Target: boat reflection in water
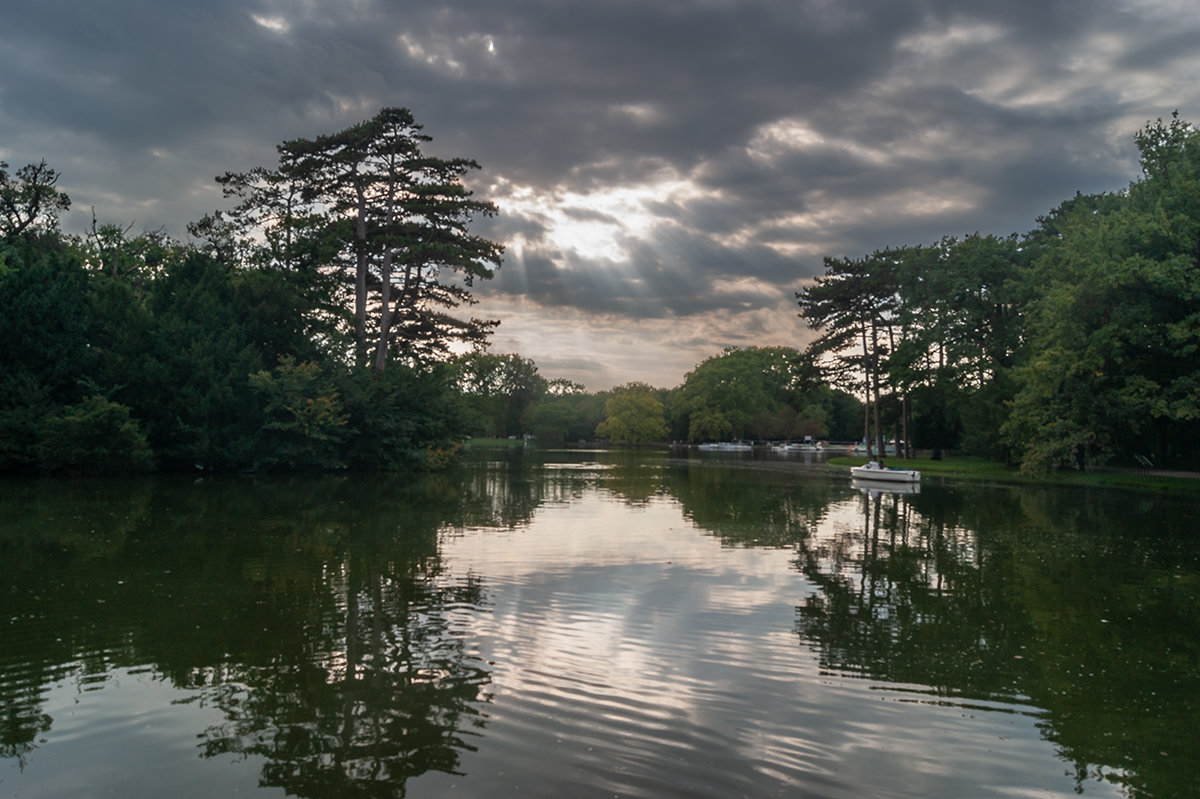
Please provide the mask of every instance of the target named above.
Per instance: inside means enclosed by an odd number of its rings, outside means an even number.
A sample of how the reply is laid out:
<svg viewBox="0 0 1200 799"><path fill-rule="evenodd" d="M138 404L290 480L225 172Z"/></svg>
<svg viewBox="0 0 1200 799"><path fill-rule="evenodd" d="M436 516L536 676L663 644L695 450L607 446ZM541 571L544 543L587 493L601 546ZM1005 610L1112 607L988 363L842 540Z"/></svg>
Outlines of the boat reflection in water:
<svg viewBox="0 0 1200 799"><path fill-rule="evenodd" d="M875 499L884 494L919 494L921 489L920 481L904 482L890 482L865 479L854 476L851 481L853 486L859 491Z"/></svg>

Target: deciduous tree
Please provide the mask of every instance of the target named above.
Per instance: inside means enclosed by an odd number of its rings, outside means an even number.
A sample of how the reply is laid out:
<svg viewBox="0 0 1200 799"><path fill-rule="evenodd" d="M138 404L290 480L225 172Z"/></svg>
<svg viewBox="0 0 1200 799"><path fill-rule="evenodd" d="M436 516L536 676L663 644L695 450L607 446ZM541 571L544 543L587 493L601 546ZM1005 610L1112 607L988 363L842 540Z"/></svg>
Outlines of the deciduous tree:
<svg viewBox="0 0 1200 799"><path fill-rule="evenodd" d="M596 436L616 442L639 445L664 439L668 431L662 402L654 388L644 383L634 382L613 389L611 396L606 400L604 420L597 426Z"/></svg>
<svg viewBox="0 0 1200 799"><path fill-rule="evenodd" d="M1200 351L1200 131L1177 117L1149 124L1135 137L1142 155L1143 174L1123 195L1107 198L1102 205L1078 203L1056 219L1057 234L1035 263L1035 276L1043 292L1031 318L1029 356L1017 374L1021 385L1006 432L1028 470L1066 466L1082 468L1139 454L1162 462L1192 458L1197 443L1196 423L1200 416L1200 375L1195 368Z"/></svg>

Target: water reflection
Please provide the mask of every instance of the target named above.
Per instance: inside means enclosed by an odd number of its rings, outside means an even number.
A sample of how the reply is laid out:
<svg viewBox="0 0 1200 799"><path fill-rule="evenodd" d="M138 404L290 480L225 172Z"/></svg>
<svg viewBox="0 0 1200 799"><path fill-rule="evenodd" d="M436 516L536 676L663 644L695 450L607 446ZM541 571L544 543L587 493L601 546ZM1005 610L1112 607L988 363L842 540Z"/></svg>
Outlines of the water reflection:
<svg viewBox="0 0 1200 799"><path fill-rule="evenodd" d="M396 791L408 777L432 769L452 772L486 719L488 672L463 636L457 619L487 604L480 579L444 580L436 542L444 522L495 523L478 496L442 479L419 482L359 479L256 483L219 481L196 485L173 483L17 484L4 497L3 575L6 592L0 661L1 751L25 764L55 721L41 707L50 685L66 681L82 690L100 688L121 669L148 664L194 702L222 710L224 721L201 732L203 756L262 757L261 786L279 786L294 795L375 795L382 783Z"/></svg>
<svg viewBox="0 0 1200 799"><path fill-rule="evenodd" d="M648 755L715 744L707 731L664 702L717 702L728 718L733 702L755 702L752 686L733 691L705 684L681 664L713 671L731 661L757 682L784 685L813 658L821 674L886 686L915 702L1034 717L1085 793L1107 787L1135 797L1200 795L1200 546L1196 503L1143 496L930 483L919 492L857 487L843 476L800 463L742 458L732 462L661 452L522 452L483 459L447 476L0 484L0 755L23 769L65 721L47 710L63 685L81 695L111 690L121 675L142 672L173 686L178 704L211 714L193 739L203 762L245 760L258 765L258 784L298 796L402 795L418 775L446 774L470 779L472 755L490 745L506 752L520 741L491 739L497 670L554 708L529 716L562 740L599 745L605 721L571 715L569 697L622 711L621 735L639 737L629 760L648 770L671 768ZM525 531L541 516L586 507L588 540L601 540L604 525L629 525L630 513L681 520L671 529L671 547L699 536L721 549L778 556L804 591L788 603L790 660L776 651L689 652L690 643L714 637L674 626L725 624L720 635L748 648L758 635L740 614L752 600L728 600L720 614L682 611L681 581L694 578L698 566L671 562L688 556L680 548L652 564L630 557L591 560L573 569L519 560L540 546L557 558L563 543L533 542L509 554L500 531ZM798 738L794 717L779 717L753 761L721 766L739 791L794 785L803 773L819 795L838 795L832 782L819 792L816 738ZM680 679L680 683L626 685L628 695L604 682L607 663L591 662L584 654L613 635L625 635L631 645L610 650ZM571 642L556 658L526 670L520 642L544 639ZM448 543L481 530L478 565L447 561ZM629 787L593 759L581 765L605 787ZM821 715L842 710L805 706L804 722L835 729L841 722ZM720 588L748 592L763 575L733 575ZM744 706L736 719L771 716L775 709ZM500 588L514 586L503 613L495 606ZM540 752L513 755L515 763L543 757ZM584 528L562 529L575 545Z"/></svg>
<svg viewBox="0 0 1200 799"><path fill-rule="evenodd" d="M1200 597L1197 593L1195 509L1190 503L1098 496L1078 491L968 487L918 495L872 490L829 506L832 523L816 530L799 550L798 566L817 588L798 607L797 630L802 642L818 651L823 668L904 685L937 697L952 697L963 704L997 702L1035 707L1043 732L1073 769L1079 791L1091 780L1116 784L1135 796L1192 796L1200 786L1192 766L1200 752L1195 730L1200 692ZM1147 536L1148 518L1161 526Z"/></svg>

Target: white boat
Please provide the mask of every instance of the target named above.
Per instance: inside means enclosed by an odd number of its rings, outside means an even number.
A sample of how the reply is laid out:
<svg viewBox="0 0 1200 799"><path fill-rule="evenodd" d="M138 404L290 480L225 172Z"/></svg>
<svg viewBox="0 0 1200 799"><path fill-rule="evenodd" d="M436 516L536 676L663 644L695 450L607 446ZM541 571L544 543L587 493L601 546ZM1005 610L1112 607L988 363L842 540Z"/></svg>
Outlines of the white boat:
<svg viewBox="0 0 1200 799"><path fill-rule="evenodd" d="M777 452L818 452L823 451L824 445L820 442L815 442L810 439L802 442L785 442L772 445L772 449Z"/></svg>
<svg viewBox="0 0 1200 799"><path fill-rule="evenodd" d="M906 469L879 467L873 467L867 465L850 468L852 477L863 480L886 482L914 483L920 481L921 477L919 470Z"/></svg>
<svg viewBox="0 0 1200 799"><path fill-rule="evenodd" d="M698 446L699 450L704 451L752 451L752 445L744 442L716 442L712 443L703 443Z"/></svg>

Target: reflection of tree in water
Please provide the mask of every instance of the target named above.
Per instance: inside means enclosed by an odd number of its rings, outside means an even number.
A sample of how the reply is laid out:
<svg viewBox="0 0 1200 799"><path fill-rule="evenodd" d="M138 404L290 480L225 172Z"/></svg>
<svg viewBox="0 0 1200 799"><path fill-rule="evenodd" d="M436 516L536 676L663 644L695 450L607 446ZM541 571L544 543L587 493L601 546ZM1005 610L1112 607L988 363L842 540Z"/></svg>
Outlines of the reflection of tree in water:
<svg viewBox="0 0 1200 799"><path fill-rule="evenodd" d="M545 500L545 488L540 480L535 479L530 456L521 449L498 453L484 453L476 457L465 467L456 471L454 475L461 497L456 521L462 525L489 525L505 527L517 526L528 521L536 510Z"/></svg>
<svg viewBox="0 0 1200 799"><path fill-rule="evenodd" d="M663 494L663 455L653 450L627 449L604 450L534 450L514 449L509 451L480 453L465 474L469 493L473 499L465 506L490 509L492 516L510 526L516 526L531 518L541 505L576 502L588 491L598 490L634 506L644 505Z"/></svg>
<svg viewBox="0 0 1200 799"><path fill-rule="evenodd" d="M484 585L475 577L453 580L442 572L437 541L443 525L497 523L458 482L394 476L295 480L156 482L130 514L110 504L103 513L86 514L86 536L59 522L87 505L73 487L39 498L22 496L23 522L0 537L5 558L0 570L11 590L0 596L0 725L4 755L24 760L53 722L40 708L48 683L66 680L101 688L115 669L151 664L155 672L224 710L228 719L204 734L204 754L230 752L264 757L262 782L305 796L400 795L406 778L430 769L454 771L473 734L481 733L489 674L469 649L462 620L485 602Z"/></svg>
<svg viewBox="0 0 1200 799"><path fill-rule="evenodd" d="M2 691L3 715L0 719L0 757L16 759L24 768L27 757L36 749L35 740L49 730L54 720L48 715L39 711L41 696L40 685L27 682Z"/></svg>
<svg viewBox="0 0 1200 799"><path fill-rule="evenodd" d="M52 728L53 719L44 712L45 686L60 682L83 682L107 671L106 651L80 640L102 620L107 610L104 597L71 603L71 592L82 589L75 580L60 580L61 572L79 562L91 563L116 558L145 516L151 492L147 480L76 481L67 485L55 480L22 480L6 482L0 495L0 625L0 757L15 758L22 766L36 749L38 740ZM62 625L55 613L70 613L70 624Z"/></svg>
<svg viewBox="0 0 1200 799"><path fill-rule="evenodd" d="M339 536L322 544L333 548L307 576L316 586L304 595L317 603L289 610L289 617L304 620L293 644L277 646L268 663L247 664L224 676L209 694L228 719L203 735L206 756L232 753L264 757L262 782L300 796L403 796L406 779L431 770L456 772L462 750L470 750L469 737L483 729L488 675L483 663L471 655L457 619L484 604L483 586L475 576L453 582L443 574L437 547L438 531L448 522L495 523L497 513L510 514L519 501L512 494L502 507L484 507L470 487L438 480L424 481L419 492L384 478L360 478L336 490Z"/></svg>
<svg viewBox="0 0 1200 799"><path fill-rule="evenodd" d="M481 662L471 657L453 619L455 607L477 608L482 602L482 587L474 578L458 585L438 585L436 569L385 575L369 566L351 562L330 583L341 596L338 611L325 617L320 634L308 638L320 647L281 655L275 663L226 675L213 695L229 721L204 733L206 756L232 752L264 756L262 784L281 787L298 796L402 796L406 779L431 770L456 772L460 751L473 749L466 739L485 722L480 707L489 677Z"/></svg>
<svg viewBox="0 0 1200 799"><path fill-rule="evenodd" d="M826 479L816 479L811 474L789 470L734 468L709 462L681 461L666 472L665 481L668 492L679 500L686 516L699 527L712 533L729 545L792 547L816 528L824 517L831 500L832 483Z"/></svg>
<svg viewBox="0 0 1200 799"><path fill-rule="evenodd" d="M839 521L812 538L799 554L798 566L821 591L808 596L798 610L798 627L804 638L818 649L823 667L907 683L927 684L948 694L970 689L964 679L991 696L1011 698L1002 681L988 680L987 660L992 660L1006 632L977 627L977 610L982 599L973 560L978 551L971 533L948 525L924 526L908 495L870 491L838 505L832 514ZM943 612L953 606L956 617L947 618Z"/></svg>
<svg viewBox="0 0 1200 799"><path fill-rule="evenodd" d="M636 450L617 450L606 457L603 462L608 469L604 475L604 489L629 506L645 506L657 497L661 497L664 491L664 472L660 461L651 459L646 455Z"/></svg>
<svg viewBox="0 0 1200 799"><path fill-rule="evenodd" d="M1191 764L1200 761L1200 742L1195 735L1200 689L1200 583L1196 569L1197 541L1186 531L1196 518L1167 521L1158 508L1070 495L1067 491L981 489L913 495L865 495L832 506L828 523L800 547L797 566L817 588L798 608L797 628L802 640L817 651L823 668L909 685L926 685L933 694L967 700L996 700L1039 708L1043 733L1075 769L1080 789L1092 778L1117 783L1131 796L1200 796L1200 780ZM1178 530L1138 536L1148 517Z"/></svg>

